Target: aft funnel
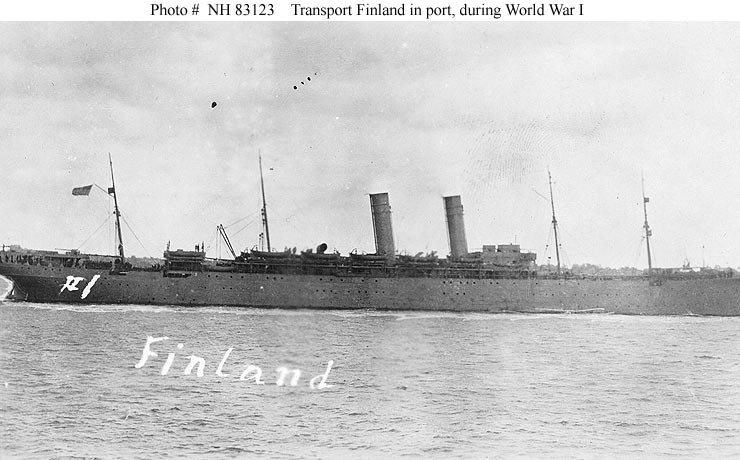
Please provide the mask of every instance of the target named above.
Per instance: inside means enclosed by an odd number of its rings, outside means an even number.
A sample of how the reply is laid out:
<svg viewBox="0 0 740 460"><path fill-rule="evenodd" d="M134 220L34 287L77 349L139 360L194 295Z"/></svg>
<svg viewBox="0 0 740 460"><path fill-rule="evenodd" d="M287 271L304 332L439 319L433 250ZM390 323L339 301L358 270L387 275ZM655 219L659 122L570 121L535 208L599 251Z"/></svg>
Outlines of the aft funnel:
<svg viewBox="0 0 740 460"><path fill-rule="evenodd" d="M376 250L376 254L387 256L388 260L393 260L395 257L395 248L393 236L391 216L391 208L389 202L388 193L380 193L376 194L370 194L370 198L375 240Z"/></svg>
<svg viewBox="0 0 740 460"><path fill-rule="evenodd" d="M467 255L468 251L465 232L463 216L463 207L461 203L461 197L458 195L443 197L444 200L451 257L458 258Z"/></svg>

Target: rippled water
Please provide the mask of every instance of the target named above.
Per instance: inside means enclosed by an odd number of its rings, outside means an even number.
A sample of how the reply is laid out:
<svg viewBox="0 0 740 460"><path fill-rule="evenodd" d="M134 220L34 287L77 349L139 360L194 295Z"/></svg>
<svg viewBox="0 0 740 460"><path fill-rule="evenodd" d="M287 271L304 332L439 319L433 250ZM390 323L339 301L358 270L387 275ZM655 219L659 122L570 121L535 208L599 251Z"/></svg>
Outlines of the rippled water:
<svg viewBox="0 0 740 460"><path fill-rule="evenodd" d="M63 456L117 458L198 457L342 458L435 457L479 458L546 457L595 458L610 457L734 457L740 453L740 318L632 317L613 315L519 315L392 313L365 311L284 311L280 310L127 306L65 306L6 302L0 306L0 456L54 458ZM276 386L276 367L299 368L302 372L297 386ZM191 354L206 359L205 376L182 375ZM151 346L158 355L137 368L147 336L170 338ZM265 386L238 379L249 363L262 369ZM329 360L334 361L327 380L331 388L310 389L309 378L324 373ZM216 368L228 348L234 348L223 367L224 376L216 376ZM160 373L169 352L176 354L167 376Z"/></svg>

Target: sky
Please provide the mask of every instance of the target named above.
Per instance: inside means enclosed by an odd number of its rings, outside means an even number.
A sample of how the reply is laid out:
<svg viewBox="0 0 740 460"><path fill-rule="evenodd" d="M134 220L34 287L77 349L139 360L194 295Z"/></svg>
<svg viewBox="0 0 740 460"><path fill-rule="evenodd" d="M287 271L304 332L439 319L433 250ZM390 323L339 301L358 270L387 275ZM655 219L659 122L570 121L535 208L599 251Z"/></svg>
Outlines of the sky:
<svg viewBox="0 0 740 460"><path fill-rule="evenodd" d="M112 201L96 187L88 197L71 196L71 188L91 184L110 187L109 153L113 161L127 254L160 257L165 247L192 249L203 240L212 258L229 254L216 237L216 226L223 223L237 251L255 247L261 230L258 155L262 155L272 247L314 248L325 241L331 251L375 252L368 194L389 192L396 246L401 253L449 253L442 196L462 195L469 250L488 244L518 243L545 264L554 254L547 174L551 172L564 263L646 267L641 180L645 181L655 266L703 265L740 266L740 129L740 23L610 23L178 23L25 22L0 24L0 217L0 242L38 249L74 248L93 253L114 253Z"/></svg>

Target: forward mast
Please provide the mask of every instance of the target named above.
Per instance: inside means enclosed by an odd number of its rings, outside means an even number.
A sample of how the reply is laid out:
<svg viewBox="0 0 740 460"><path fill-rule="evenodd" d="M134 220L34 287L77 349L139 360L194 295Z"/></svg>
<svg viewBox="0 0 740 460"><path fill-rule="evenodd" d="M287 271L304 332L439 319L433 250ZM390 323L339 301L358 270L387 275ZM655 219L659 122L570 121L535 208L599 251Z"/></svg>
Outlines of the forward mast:
<svg viewBox="0 0 740 460"><path fill-rule="evenodd" d="M644 218L644 225L643 225L645 232L648 262L648 275L652 275L652 263L650 241L650 236L652 236L652 232L650 228L648 223L647 208L647 204L649 201L649 197L645 197L644 176L642 179L642 194L643 198Z"/></svg>
<svg viewBox="0 0 740 460"><path fill-rule="evenodd" d="M262 160L261 153L259 153L259 158L260 180L261 184L262 204L262 216L264 231L265 236L267 245L267 252L271 252L271 247L269 229L267 213L267 209L265 195L264 181L263 177Z"/></svg>
<svg viewBox="0 0 740 460"><path fill-rule="evenodd" d="M108 193L113 195L114 201L114 211L116 219L115 226L116 226L117 246L118 254L120 258L120 263L122 267L125 263L124 248L122 238L122 234L120 220L120 212L118 207L114 176L113 171L112 159L109 152L109 159L111 175L112 187L108 189Z"/></svg>
<svg viewBox="0 0 740 460"><path fill-rule="evenodd" d="M559 252L559 247L558 230L557 221L555 213L551 174L548 169L548 175L550 196L550 200L552 212L552 223L554 232L557 267L557 275L560 276L561 272L561 264Z"/></svg>

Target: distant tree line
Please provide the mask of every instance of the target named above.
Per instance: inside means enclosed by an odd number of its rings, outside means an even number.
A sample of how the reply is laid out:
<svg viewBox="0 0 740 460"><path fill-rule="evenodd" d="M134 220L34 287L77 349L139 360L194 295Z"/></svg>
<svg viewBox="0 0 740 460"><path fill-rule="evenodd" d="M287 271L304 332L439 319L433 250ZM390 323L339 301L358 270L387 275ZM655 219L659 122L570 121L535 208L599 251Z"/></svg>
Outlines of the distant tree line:
<svg viewBox="0 0 740 460"><path fill-rule="evenodd" d="M604 267L600 265L587 263L581 264L574 264L570 267L564 266L560 268L563 274L574 276L600 277L623 276L639 276L647 273L647 268L624 267L618 268ZM716 266L712 268L695 268L691 269L686 267L682 268L665 269L657 268L653 269L659 272L665 272L676 273L684 271L691 271L698 274L715 274L720 272L733 274L731 276L737 275L738 270L726 267ZM544 274L556 271L556 267L551 264L538 266L538 272Z"/></svg>

